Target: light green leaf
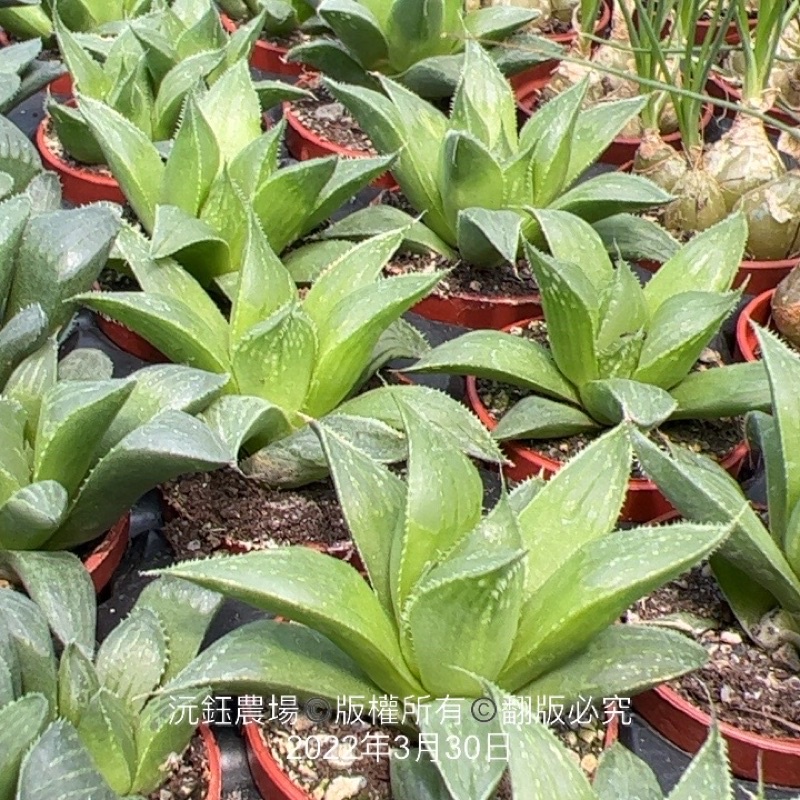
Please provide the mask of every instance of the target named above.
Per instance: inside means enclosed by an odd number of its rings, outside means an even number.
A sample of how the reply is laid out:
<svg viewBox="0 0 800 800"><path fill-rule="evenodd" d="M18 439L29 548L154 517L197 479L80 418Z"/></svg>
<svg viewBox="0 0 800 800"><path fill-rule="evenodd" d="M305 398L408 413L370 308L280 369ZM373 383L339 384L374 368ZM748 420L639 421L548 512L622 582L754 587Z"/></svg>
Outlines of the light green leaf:
<svg viewBox="0 0 800 800"><path fill-rule="evenodd" d="M573 406L535 395L523 398L509 409L493 431L494 438L499 441L534 438L539 439L557 438L601 429L598 423L581 410Z"/></svg>
<svg viewBox="0 0 800 800"><path fill-rule="evenodd" d="M663 794L655 775L648 765L617 741L612 747L604 751L600 758L598 767L594 777L593 788L598 800L663 800Z"/></svg>
<svg viewBox="0 0 800 800"><path fill-rule="evenodd" d="M50 712L46 698L39 694L29 694L0 708L0 800L14 800L16 795L18 772L25 755L45 728L50 718Z"/></svg>
<svg viewBox="0 0 800 800"><path fill-rule="evenodd" d="M677 404L670 394L659 387L642 382L620 378L589 381L581 387L581 398L585 407L594 418L605 424L617 424L624 421L634 423L637 427L647 430L657 426L667 420L676 408Z"/></svg>

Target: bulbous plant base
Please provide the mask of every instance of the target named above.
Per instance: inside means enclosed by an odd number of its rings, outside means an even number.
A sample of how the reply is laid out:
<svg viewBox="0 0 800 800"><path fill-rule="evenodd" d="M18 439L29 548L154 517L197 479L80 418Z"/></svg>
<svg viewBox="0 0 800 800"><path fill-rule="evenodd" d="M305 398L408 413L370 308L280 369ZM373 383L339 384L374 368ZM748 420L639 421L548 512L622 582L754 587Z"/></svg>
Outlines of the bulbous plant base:
<svg viewBox="0 0 800 800"><path fill-rule="evenodd" d="M52 150L47 140L46 132L49 119L45 118L37 128L35 140L39 153L46 168L57 173L61 181L64 199L77 205L81 205L101 201L108 201L124 205L127 201L117 182L112 176L99 175L87 169L82 169L71 165Z"/></svg>
<svg viewBox="0 0 800 800"><path fill-rule="evenodd" d="M284 61L289 49L262 39L258 39L251 53L249 62L252 67L261 71L273 74L298 77L304 73L305 69L302 64ZM238 25L226 15L221 13L220 18L223 27L229 34L237 30Z"/></svg>
<svg viewBox="0 0 800 800"><path fill-rule="evenodd" d="M243 725L243 732L251 774L254 782L263 800L313 800L310 795L291 781L272 754L261 733L259 725L251 723ZM619 714L613 713L610 717L603 743L603 750L609 749L618 741L620 720Z"/></svg>
<svg viewBox="0 0 800 800"><path fill-rule="evenodd" d="M286 101L283 105L283 116L286 120L287 124L285 139L286 146L290 154L299 161L335 156L342 158L360 158L370 156L368 152L344 147L321 137L312 130L303 124L294 112L290 103ZM398 190L398 185L391 173L386 173L371 183L376 188L390 190Z"/></svg>
<svg viewBox="0 0 800 800"><path fill-rule="evenodd" d="M640 478L630 478L628 492L620 516L621 520L639 523L646 523L675 510L652 481ZM511 464L504 468L504 475L515 481L521 481L537 475L549 480L564 464L517 442L509 441L502 444ZM466 395L470 407L488 429L493 430L497 425L497 421L479 396L476 377L469 375L466 379ZM747 443L742 440L720 463L733 477L737 476L749 451ZM517 322L517 326L523 327L541 316Z"/></svg>
<svg viewBox="0 0 800 800"><path fill-rule="evenodd" d="M517 297L495 297L452 293L445 296L433 293L415 305L410 311L430 320L471 329L483 329L500 330L541 312L540 297L536 295Z"/></svg>
<svg viewBox="0 0 800 800"><path fill-rule="evenodd" d="M800 740L771 738L741 730L728 723L718 722L719 729L728 746L731 768L734 776L755 781L762 777L766 784L792 788L800 787ZM632 703L635 710L657 731L673 744L689 754L697 753L707 737L712 721L709 715L689 702L668 686L663 685L632 698Z"/></svg>
<svg viewBox="0 0 800 800"><path fill-rule="evenodd" d="M100 542L89 554L83 562L90 576L97 593L101 592L108 584L121 562L128 545L130 528L130 515L126 513L105 535Z"/></svg>

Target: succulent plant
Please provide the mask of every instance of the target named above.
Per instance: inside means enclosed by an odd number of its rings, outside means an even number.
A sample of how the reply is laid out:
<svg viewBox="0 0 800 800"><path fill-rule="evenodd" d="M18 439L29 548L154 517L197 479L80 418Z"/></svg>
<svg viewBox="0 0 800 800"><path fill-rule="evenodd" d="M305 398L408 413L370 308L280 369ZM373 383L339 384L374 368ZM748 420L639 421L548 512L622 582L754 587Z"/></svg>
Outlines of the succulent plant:
<svg viewBox="0 0 800 800"><path fill-rule="evenodd" d="M479 724L479 729L487 727L506 742L509 776L514 800L549 800L557 794L560 800L723 800L733 798L733 785L726 744L716 723L711 727L708 737L675 786L665 795L651 767L618 742L602 753L591 785L583 771L569 756L564 747L542 722L532 719L521 724L510 715L499 714L492 722ZM439 758L435 765L429 754L417 750L406 758L392 759L392 797L399 800L489 800L502 774L499 769L485 770L481 759L458 765L449 758ZM428 709L424 717L431 734L442 739L456 732L440 724L435 707ZM514 708L513 698L489 684L485 691L497 708ZM464 717L470 709L464 708Z"/></svg>
<svg viewBox="0 0 800 800"><path fill-rule="evenodd" d="M505 75L513 75L536 63L560 55L560 47L537 37L515 33L538 17L538 11L507 6L467 11L462 0L435 0L422 3L418 0L324 0L316 6L317 15L328 28L331 35L318 37L293 47L287 59L309 65L335 80L378 88L376 73L392 77L422 97L451 97L463 67L463 52L468 41L478 41L488 46L492 59Z"/></svg>
<svg viewBox="0 0 800 800"><path fill-rule="evenodd" d="M278 253L301 236L319 226L351 196L387 169L392 159L387 157L340 160L335 158L317 159L279 169L279 149L284 129L283 122L263 133L259 97L243 61L227 71L208 91L187 99L186 111L165 164L156 146L132 123L103 103L87 99L82 101L82 111L103 151L104 157L145 230L152 235L151 256L156 259L171 257L177 260L205 286L218 276L237 270L242 260L250 211L254 212L272 247Z"/></svg>
<svg viewBox="0 0 800 800"><path fill-rule="evenodd" d="M336 259L320 265L318 281L308 291L299 292L286 268L271 250L252 212L241 264L226 283L232 304L229 322L198 283L173 259L152 260L146 240L129 228L122 232L117 245L145 291L83 294L80 302L121 322L144 337L172 360L229 376L225 394L203 417L228 445L232 459L241 451L252 456L242 466L247 472L273 484L301 484L326 474L325 459L314 436L306 425L308 416L321 417L337 411L334 422L380 458L391 461L406 457L393 398L400 387L380 389L341 404L390 358L417 356L428 347L423 337L399 317L439 281L441 273L380 279L381 270L402 240L402 232L387 233L351 247ZM402 387L402 394L415 396L453 432L464 428L463 437L476 456L500 461L499 453L468 411L444 395L418 387Z"/></svg>
<svg viewBox="0 0 800 800"><path fill-rule="evenodd" d="M423 243L452 258L456 249L461 260L478 266L517 260L521 237L535 241L542 235L533 209L549 208L571 213L593 222L623 214L621 224L655 227L642 221L634 223L623 213L639 211L661 205L671 197L648 180L618 172L606 173L578 183L579 176L593 164L629 119L637 114L644 102L643 98L614 102L583 112L580 107L587 86L584 82L546 104L527 122L518 135L514 93L482 47L469 42L449 118L393 80L381 78L384 94L361 87L330 83L332 92L349 108L380 152L399 154L391 169L410 205L420 214L429 233ZM375 207L358 212L325 233L329 237L373 233L380 225L407 225L414 220L400 210Z"/></svg>
<svg viewBox="0 0 800 800"><path fill-rule="evenodd" d="M482 482L476 469L448 435L400 402L410 446L405 480L362 453L323 421L314 426L326 451L340 503L369 578L369 583L349 564L300 547L183 563L165 572L289 618L292 624L271 620L244 626L211 645L203 662L188 668L168 688L176 690L208 685L223 691L287 692L300 697L359 697L367 709L373 700L392 698L403 705L484 696L486 680L521 697L599 698L635 692L704 663L704 649L675 632L613 623L630 602L679 574L719 546L727 531L721 526L645 527L613 533L626 490L631 451L625 425L596 440L548 483L536 480L522 484L484 515Z"/></svg>
<svg viewBox="0 0 800 800"><path fill-rule="evenodd" d="M752 438L758 442L766 464L768 522L751 506L738 484L710 459L682 448L674 448L671 454L664 453L636 435L636 453L643 467L678 511L688 519L732 523L733 529L729 540L710 560L717 581L742 627L763 647L772 650L786 643L800 646L800 472L797 456L800 441L798 400L792 388L800 377L800 360L768 330L755 328L770 386L773 416L754 411L747 421Z"/></svg>
<svg viewBox="0 0 800 800"><path fill-rule="evenodd" d="M35 40L10 45L0 49L0 114L6 113L12 108L42 89L47 84L63 73L63 66L57 61L40 60L38 57L42 49L41 41Z"/></svg>
<svg viewBox="0 0 800 800"><path fill-rule="evenodd" d="M16 369L0 397L0 419L4 444L0 458L0 550L46 550L75 548L100 536L150 488L184 473L217 468L231 462L223 445L206 425L193 417L219 395L227 378L177 365L157 365L141 371L129 379L110 379L98 379L96 359L73 353L70 378L57 381L56 346L52 340Z"/></svg>
<svg viewBox="0 0 800 800"><path fill-rule="evenodd" d="M8 197L0 203L0 382L0 392L8 380L15 381L15 370L25 370L25 360L63 327L75 310L75 303L68 302L72 296L89 288L105 264L119 228L118 214L112 207L88 206L80 209L39 211L43 201L59 206L60 194L52 191L52 183L42 175L38 156L22 133L3 118L0 128L0 182L11 191L27 189L26 193Z"/></svg>
<svg viewBox="0 0 800 800"><path fill-rule="evenodd" d="M767 377L762 364L738 364L694 372L695 363L739 302L740 291L730 291L742 254L747 233L742 215L734 215L685 244L644 287L625 261L612 265L600 239L587 223L562 211L535 211L553 256L528 246L527 252L540 289L551 352L533 340L493 330L471 332L435 348L410 369L421 372L454 372L503 381L532 391L504 415L494 432L497 439L551 438L601 430L625 419L647 430L669 419L716 419L742 414L753 409L768 409L770 402Z"/></svg>
<svg viewBox="0 0 800 800"><path fill-rule="evenodd" d="M186 95L200 85L211 85L237 63L245 64L258 32L258 19L240 29L231 38L225 33L210 1L199 5L209 9L199 20L189 16L183 18L171 9L142 19L139 25L126 26L115 39L101 61L70 32L56 16L55 22L58 41L66 64L79 94L77 108L72 101L63 103L50 99L47 108L60 142L71 156L82 163L104 163L104 151L82 115L83 102L87 99L105 102L124 117L151 142L170 140L179 122ZM269 106L280 100L298 96L298 91L278 82L265 81L259 84L262 102ZM214 23L208 24L209 13Z"/></svg>
<svg viewBox="0 0 800 800"><path fill-rule="evenodd" d="M181 581L158 580L144 589L131 612L97 648L95 641L96 603L94 590L78 559L68 554L18 553L0 557L4 567L20 578L34 600L8 588L0 592L0 800L28 797L67 796L81 800L110 800L155 791L165 778L173 754L181 755L195 731L197 720L175 719L174 709L187 700L163 692L161 687L188 665L196 655L207 627L219 607L220 597ZM54 637L61 652L57 658Z"/></svg>
<svg viewBox="0 0 800 800"><path fill-rule="evenodd" d="M256 17L263 12L264 16L262 31L269 37L281 37L292 34L304 23L315 16L315 3L311 0L218 0L219 7L230 19L240 22Z"/></svg>

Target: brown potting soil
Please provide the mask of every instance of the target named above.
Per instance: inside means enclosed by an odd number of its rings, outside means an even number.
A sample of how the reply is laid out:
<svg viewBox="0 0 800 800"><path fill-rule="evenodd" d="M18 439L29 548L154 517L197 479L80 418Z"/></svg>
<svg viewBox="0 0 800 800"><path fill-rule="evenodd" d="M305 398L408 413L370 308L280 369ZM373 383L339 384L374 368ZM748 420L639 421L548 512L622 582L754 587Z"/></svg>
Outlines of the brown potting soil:
<svg viewBox="0 0 800 800"><path fill-rule="evenodd" d="M44 137L48 147L58 158L74 169L88 172L98 176L109 178L114 178L107 165L103 164L86 164L75 159L67 152L56 133L51 119L48 117L45 122Z"/></svg>
<svg viewBox="0 0 800 800"><path fill-rule="evenodd" d="M101 287L104 291L123 292L139 291L140 287L135 278L127 274L118 271L109 267L104 267L99 276L98 281Z"/></svg>
<svg viewBox="0 0 800 800"><path fill-rule="evenodd" d="M317 483L295 490L274 490L253 479L248 479L231 468L208 473L186 475L161 487L166 507L164 534L179 559L200 558L219 552L242 551L273 548L284 545L314 543L329 545L348 541L350 537L334 488L330 482Z"/></svg>
<svg viewBox="0 0 800 800"><path fill-rule="evenodd" d="M259 39L268 43L288 50L295 46L307 41L311 38L297 29L284 36L269 36L266 31L262 30Z"/></svg>
<svg viewBox="0 0 800 800"><path fill-rule="evenodd" d="M666 450L669 444L683 445L696 452L702 453L720 462L744 439L744 417L713 420L682 420L665 423L649 432L649 438ZM492 380L478 379L477 386L480 399L495 419L499 420L520 400L534 393L530 390ZM560 438L521 440L520 444L556 461L565 462L581 451L604 431L593 433L583 433ZM537 320L525 327L513 328L510 333L525 336L546 347L548 343L546 323L542 320ZM699 371L725 365L719 352L708 347L694 368ZM632 478L646 478L635 458L631 473Z"/></svg>
<svg viewBox="0 0 800 800"><path fill-rule="evenodd" d="M705 647L709 654L709 664L694 672L670 682L669 686L694 705L710 714L710 700L719 719L743 730L772 737L800 739L800 659L791 644L785 644L770 653L753 643L739 625L714 580L708 564L695 569L639 601L627 614L627 622L656 621L681 630Z"/></svg>
<svg viewBox="0 0 800 800"><path fill-rule="evenodd" d="M201 735L196 733L189 746L181 757L175 757L168 762L171 771L166 781L157 789L148 795L148 800L206 800L208 794L210 781L210 771L208 754Z"/></svg>
<svg viewBox="0 0 800 800"><path fill-rule="evenodd" d="M377 152L367 134L363 131L344 105L335 100L328 90L315 79L306 87L314 94L314 98L305 98L292 102L292 109L301 123L320 137L341 147L376 155Z"/></svg>
<svg viewBox="0 0 800 800"><path fill-rule="evenodd" d="M282 720L262 720L259 731L266 746L291 781L315 798L328 800L391 800L389 753L394 747L403 753L407 747L414 747L415 743L394 728L378 725L364 719L314 723L301 713ZM564 723L553 729L567 748L568 755L591 776L596 769L605 736L605 728L597 721L592 725L570 728ZM512 800L511 784L506 772L498 787L493 800Z"/></svg>

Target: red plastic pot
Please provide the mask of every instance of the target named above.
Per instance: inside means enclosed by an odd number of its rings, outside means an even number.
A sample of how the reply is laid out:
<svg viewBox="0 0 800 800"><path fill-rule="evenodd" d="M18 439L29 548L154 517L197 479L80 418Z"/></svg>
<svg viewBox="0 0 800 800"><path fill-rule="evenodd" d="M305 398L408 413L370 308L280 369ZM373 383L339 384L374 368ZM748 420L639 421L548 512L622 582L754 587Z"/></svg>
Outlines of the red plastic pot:
<svg viewBox="0 0 800 800"><path fill-rule="evenodd" d="M287 149L292 156L301 161L332 156L344 158L361 158L370 156L366 151L343 147L318 135L312 130L304 125L293 111L290 103L286 101L283 105L283 115L287 122L287 128L285 140ZM372 185L378 188L388 190L396 190L398 185L391 173L386 173L374 181Z"/></svg>
<svg viewBox="0 0 800 800"><path fill-rule="evenodd" d="M67 72L52 81L48 84L49 91L53 94L69 97L73 97L73 83L72 76Z"/></svg>
<svg viewBox="0 0 800 800"><path fill-rule="evenodd" d="M530 295L518 297L472 295L453 293L446 296L434 293L413 306L412 312L430 320L472 329L485 329L500 330L522 320L541 313L540 299L538 295Z"/></svg>
<svg viewBox="0 0 800 800"><path fill-rule="evenodd" d="M101 541L84 560L84 564L91 577L95 589L98 593L107 586L122 560L129 541L130 515L126 513L105 535Z"/></svg>
<svg viewBox="0 0 800 800"><path fill-rule="evenodd" d="M138 334L116 321L111 319L100 313L95 313L95 318L98 326L105 336L121 350L142 360L151 363L171 363L169 359L146 340Z"/></svg>
<svg viewBox="0 0 800 800"><path fill-rule="evenodd" d="M629 482L628 493L620 515L623 520L639 523L646 523L675 510L652 481L640 478L632 478ZM504 470L506 475L513 480L520 481L538 475L546 479L551 478L563 464L517 442L510 441L504 443L504 448L512 464ZM488 429L493 430L497 425L497 421L480 399L475 376L467 376L466 381L466 393L470 407ZM742 440L720 464L733 476L737 476L748 453L748 444ZM532 319L521 321L516 325L523 326L536 319L543 319L540 315Z"/></svg>
<svg viewBox="0 0 800 800"><path fill-rule="evenodd" d="M250 723L243 726L243 731L251 774L262 798L266 800L311 800L311 796L290 780L272 754L261 733L260 725ZM619 717L614 715L609 722L602 748L607 749L617 742L619 735Z"/></svg>
<svg viewBox="0 0 800 800"><path fill-rule="evenodd" d="M208 760L209 774L209 779L208 791L206 795L206 800L221 800L222 792L222 775L221 756L219 746L214 735L209 726L203 724L199 726L198 731L205 747Z"/></svg>
<svg viewBox="0 0 800 800"><path fill-rule="evenodd" d="M695 38L695 44L702 45L709 36L713 37L716 32L716 28L712 29L712 25L711 20L699 20L696 25ZM730 22L725 39L726 44L738 44L741 40L738 28L735 22ZM755 18L748 21L750 29L754 29L757 21Z"/></svg>
<svg viewBox="0 0 800 800"><path fill-rule="evenodd" d="M79 205L100 201L109 201L124 205L126 201L117 181L113 177L96 174L87 169L73 167L49 148L45 134L49 119L45 118L39 125L36 132L36 144L45 166L59 175L62 185L64 198L74 204Z"/></svg>
<svg viewBox="0 0 800 800"><path fill-rule="evenodd" d="M775 290L771 289L759 295L749 302L742 310L737 321L736 330L737 355L745 361L752 362L760 360L759 347L756 336L750 324L751 320L763 327L772 327L771 312L771 303Z"/></svg>
<svg viewBox="0 0 800 800"><path fill-rule="evenodd" d="M258 39L250 55L250 65L261 71L279 75L299 77L304 71L304 65L286 61L285 57L288 52L287 48L262 39ZM220 18L223 27L227 32L232 33L237 30L238 25L226 15L221 13Z"/></svg>
<svg viewBox="0 0 800 800"><path fill-rule="evenodd" d="M540 89L549 81L551 75L561 61L557 59L551 59L537 64L509 78L510 83L519 102L522 97L530 95L532 87ZM610 24L612 11L610 2L603 2L594 31L595 35L600 35ZM543 34L545 38L567 49L577 38L577 33L574 29L565 33L555 34Z"/></svg>

